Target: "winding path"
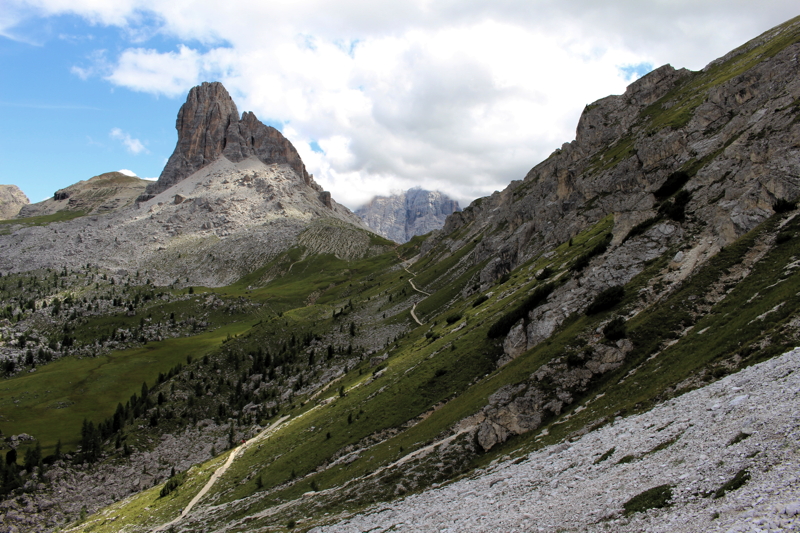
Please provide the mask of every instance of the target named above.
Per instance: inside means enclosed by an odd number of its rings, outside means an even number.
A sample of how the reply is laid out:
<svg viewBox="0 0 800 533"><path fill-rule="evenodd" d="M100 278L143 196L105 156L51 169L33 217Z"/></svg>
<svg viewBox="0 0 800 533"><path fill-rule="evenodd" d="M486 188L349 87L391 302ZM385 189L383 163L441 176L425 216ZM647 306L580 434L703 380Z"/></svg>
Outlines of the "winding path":
<svg viewBox="0 0 800 533"><path fill-rule="evenodd" d="M406 265L406 261L401 260L401 264L404 269L407 273L411 275L411 278L408 280L413 290L427 296L432 295L416 287L412 280L416 275L410 271ZM410 311L412 318L416 321L418 325L424 325L424 323L420 321L415 312L415 310L418 302L414 302Z"/></svg>
<svg viewBox="0 0 800 533"><path fill-rule="evenodd" d="M154 533L166 530L177 523L188 515L192 509L211 488L215 483L228 469L237 457L252 444L263 439L275 430L290 417L285 415L254 437L234 448L223 465L218 468L204 486L181 512L179 516L167 523L163 524L152 531Z"/></svg>

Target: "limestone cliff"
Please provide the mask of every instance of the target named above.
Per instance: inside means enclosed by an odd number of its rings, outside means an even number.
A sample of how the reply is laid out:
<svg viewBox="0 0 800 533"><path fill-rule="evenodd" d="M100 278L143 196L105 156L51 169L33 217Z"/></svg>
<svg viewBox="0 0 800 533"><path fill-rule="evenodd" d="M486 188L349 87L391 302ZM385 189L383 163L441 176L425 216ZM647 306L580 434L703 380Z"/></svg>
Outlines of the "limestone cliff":
<svg viewBox="0 0 800 533"><path fill-rule="evenodd" d="M398 243L405 243L413 237L418 235L422 235L441 228L444 224L446 217L452 213L460 211L459 203L438 191L429 191L418 188L414 188L407 191L387 196L379 196L374 198L368 203L355 211L368 226L379 234Z"/></svg>
<svg viewBox="0 0 800 533"><path fill-rule="evenodd" d="M235 164L253 156L267 164L288 164L306 184L322 191L307 172L299 155L293 146L279 131L260 122L252 112L246 112L240 119L238 109L224 86L220 82L204 83L191 89L186 101L179 111L176 123L178 142L157 182L150 184L140 200L146 200L174 185L223 156Z"/></svg>

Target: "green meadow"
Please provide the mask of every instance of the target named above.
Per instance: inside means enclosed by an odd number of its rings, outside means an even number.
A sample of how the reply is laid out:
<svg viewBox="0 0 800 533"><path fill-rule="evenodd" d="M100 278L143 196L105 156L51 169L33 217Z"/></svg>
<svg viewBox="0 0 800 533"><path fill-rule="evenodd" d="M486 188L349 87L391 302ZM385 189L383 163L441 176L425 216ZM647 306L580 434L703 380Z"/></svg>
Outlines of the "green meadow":
<svg viewBox="0 0 800 533"><path fill-rule="evenodd" d="M188 357L199 358L218 346L230 336L238 335L247 331L253 323L240 322L221 327L213 331L190 337L168 339L160 342L151 342L141 347L119 351L91 358L67 357L41 367L35 371L0 382L0 426L6 435L25 433L32 435L40 440L44 454L52 453L60 438L64 451L74 449L79 442L83 419L99 422L112 415L119 403L124 403L135 393L140 395L143 381L151 388L160 373L166 373L179 363L185 364Z"/></svg>

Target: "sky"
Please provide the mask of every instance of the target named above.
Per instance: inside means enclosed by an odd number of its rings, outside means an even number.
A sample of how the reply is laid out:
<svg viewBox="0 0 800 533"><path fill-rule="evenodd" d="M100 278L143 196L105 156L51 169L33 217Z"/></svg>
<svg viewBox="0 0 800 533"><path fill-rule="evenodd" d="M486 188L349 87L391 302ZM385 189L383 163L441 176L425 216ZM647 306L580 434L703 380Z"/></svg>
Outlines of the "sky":
<svg viewBox="0 0 800 533"><path fill-rule="evenodd" d="M205 81L222 81L242 112L253 111L260 120L279 129L293 143L316 180L339 202L353 209L374 197L416 186L441 190L466 205L474 199L504 188L573 137L584 105L611 94L621 94L630 82L665 63L696 70L768 29L800 14L787 0L570 0L412 0L376 2L372 0L225 0L114 0L0 0L0 183L18 185L34 203L49 197L58 189L105 172L124 169L146 178L157 178L176 144L175 118L191 87Z"/></svg>

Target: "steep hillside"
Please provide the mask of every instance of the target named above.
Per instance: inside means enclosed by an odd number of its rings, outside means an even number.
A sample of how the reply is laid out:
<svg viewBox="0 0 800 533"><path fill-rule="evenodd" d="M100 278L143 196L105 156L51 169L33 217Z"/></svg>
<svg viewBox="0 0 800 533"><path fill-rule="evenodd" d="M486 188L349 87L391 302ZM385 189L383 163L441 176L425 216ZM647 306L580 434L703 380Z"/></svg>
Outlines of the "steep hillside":
<svg viewBox="0 0 800 533"><path fill-rule="evenodd" d="M404 243L416 236L422 235L442 228L448 215L461 210L458 203L439 191L431 191L416 188L386 197L382 196L375 197L367 204L359 208L355 212L366 224L371 229L384 237L399 243Z"/></svg>
<svg viewBox="0 0 800 533"><path fill-rule="evenodd" d="M790 350L800 342L800 222L795 201L800 188L800 66L800 19L793 19L695 73L664 66L631 85L623 95L609 97L586 107L575 138L533 169L526 178L448 218L443 231L393 247L374 235L355 254L331 254L353 240L331 237L335 223L315 218L284 251L252 261L260 266L225 287L155 287L144 272L115 273L89 266L3 274L0 286L4 304L3 343L16 354L0 397L1 424L18 456L2 469L2 525L29 530L39 526L72 531L321 531L404 525L373 514L387 507L405 522L406 504L376 505L405 497L433 514L432 497L453 497L479 468L495 478L478 477L476 487L516 494L526 482L566 518L557 524L531 510L527 527L555 531L573 526L593 530L649 528L660 515L683 527L702 529L715 519L700 512L718 512L727 529L751 522L742 495L758 495L759 508L795 509L780 497L797 465L791 403L776 409L748 409L746 394L777 401L793 392L792 357L729 378L691 396L682 395ZM455 529L481 531L504 523L508 502L492 500L484 522L462 519L459 505L451 508ZM142 205L154 213L185 204L192 195L165 191ZM697 397L719 401L696 421L674 411ZM635 470L682 459L687 464L669 463L667 481ZM413 525L423 531L444 526L427 514ZM544 489L536 465L551 468L554 477ZM759 388L758 379L783 380L781 390ZM696 437L709 444L709 451L685 450ZM460 484L420 497L414 495L458 479ZM58 361L44 364L51 345L64 352ZM578 519L563 512L598 502ZM172 187L205 187L191 176ZM67 382L80 377L81 393L72 396ZM124 365L147 360L131 376ZM676 504L675 512L643 510ZM649 419L636 417L664 403ZM750 412L736 431L743 406ZM200 170L211 176L217 162Z"/></svg>

